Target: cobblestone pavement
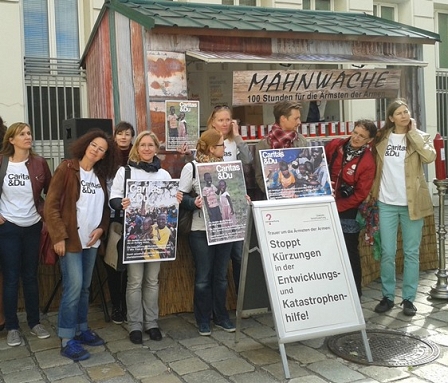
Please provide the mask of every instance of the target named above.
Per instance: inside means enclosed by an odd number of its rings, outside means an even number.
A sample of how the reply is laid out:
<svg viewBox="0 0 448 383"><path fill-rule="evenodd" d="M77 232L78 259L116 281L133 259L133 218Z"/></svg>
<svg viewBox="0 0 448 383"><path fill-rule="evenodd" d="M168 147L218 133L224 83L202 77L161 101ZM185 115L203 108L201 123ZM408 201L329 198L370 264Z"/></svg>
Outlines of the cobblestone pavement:
<svg viewBox="0 0 448 383"><path fill-rule="evenodd" d="M159 342L151 341L147 335L142 346L133 344L129 341L126 326L105 322L100 306L92 306L90 310L90 325L108 343L99 347L87 347L91 355L90 359L76 363L59 355L60 343L55 332L58 313L52 312L43 318L42 322L51 332L51 338L40 340L31 335L26 323L24 313L20 314L24 341L19 347L8 347L6 343L6 331L0 332L0 382L12 383L27 382L49 382L80 383L87 382L122 383L132 382L151 383L225 383L259 383L286 382L281 361L271 313L253 316L242 320L240 341L235 343L235 336L214 327L210 337L199 336L191 313L173 315L161 318L159 324L164 338ZM381 297L381 287L378 279L363 289L362 305L367 329L386 329L403 331L432 341L440 347L440 356L429 364L412 367L386 367L362 365L339 358L328 349L324 338L286 344L286 348L291 376L290 383L353 382L365 383L386 382L415 383L419 382L448 383L448 300L430 300L428 294L437 279L434 271L421 272L419 291L415 303L418 311L415 317L405 317L397 301L395 307L386 314L375 314L373 309Z"/></svg>

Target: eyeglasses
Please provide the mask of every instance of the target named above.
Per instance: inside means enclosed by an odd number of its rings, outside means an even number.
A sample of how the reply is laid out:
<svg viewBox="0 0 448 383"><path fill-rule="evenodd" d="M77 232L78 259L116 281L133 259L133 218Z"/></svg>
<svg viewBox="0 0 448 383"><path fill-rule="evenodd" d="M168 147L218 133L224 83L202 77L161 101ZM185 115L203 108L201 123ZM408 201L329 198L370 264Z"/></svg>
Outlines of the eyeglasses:
<svg viewBox="0 0 448 383"><path fill-rule="evenodd" d="M91 141L93 142L90 142L90 146L91 146L96 150L100 151L102 153L106 153L107 149L104 148L99 146L95 142Z"/></svg>
<svg viewBox="0 0 448 383"><path fill-rule="evenodd" d="M371 137L366 137L354 131L353 130L351 134L352 136L352 137L361 139L362 140L367 140Z"/></svg>

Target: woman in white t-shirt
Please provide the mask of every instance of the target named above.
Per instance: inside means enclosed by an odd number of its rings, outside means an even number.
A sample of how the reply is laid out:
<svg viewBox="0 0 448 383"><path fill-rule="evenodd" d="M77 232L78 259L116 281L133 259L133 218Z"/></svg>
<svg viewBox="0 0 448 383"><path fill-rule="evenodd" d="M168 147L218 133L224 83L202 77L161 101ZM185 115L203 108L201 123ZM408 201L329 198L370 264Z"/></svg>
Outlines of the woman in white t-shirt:
<svg viewBox="0 0 448 383"><path fill-rule="evenodd" d="M17 313L18 294L20 279L22 283L28 324L32 334L42 339L47 338L51 335L40 323L38 281L37 277L40 236L42 225L40 211L41 201L40 196L42 192L46 193L50 184L51 174L47 163L45 159L35 154L32 149L32 134L30 126L24 123L15 123L8 128L3 139L3 146L0 156L0 164L6 167L4 176L1 180L0 203L0 261L3 272L3 289L5 320L5 324L8 331L6 343L10 346L19 346L22 342Z"/></svg>
<svg viewBox="0 0 448 383"><path fill-rule="evenodd" d="M160 341L162 336L157 323L159 310L158 304L159 284L158 278L160 267L160 261L153 261L141 263L131 263L127 265L127 282L126 297L129 338L133 344L143 344L143 330L149 335L151 340ZM171 176L167 171L161 168L161 161L156 155L160 147L160 143L156 135L149 131L144 131L138 135L130 152L128 163L131 169L130 180L170 180ZM121 167L114 178L110 195L110 206L116 210L127 209L130 205L130 199L126 197L124 188L125 168Z"/></svg>
<svg viewBox="0 0 448 383"><path fill-rule="evenodd" d="M424 217L433 215L433 207L422 165L433 162L437 156L430 135L417 129L415 121L411 117L408 106L404 100L396 100L387 108L385 125L379 132L375 141L377 170L371 194L374 199L378 201L380 234L381 238L381 277L383 298L375 308L375 312L383 313L393 308L394 302L396 282L395 269L395 261L397 246L397 231L400 224L403 242L404 266L402 292L403 315L414 316L417 310L413 303L415 299L419 280L419 251L424 221Z"/></svg>
<svg viewBox="0 0 448 383"><path fill-rule="evenodd" d="M88 359L91 354L81 345L98 346L104 344L103 339L89 329L87 321L89 302L89 289L100 240L107 231L110 215L110 209L108 205L106 180L112 177L119 165L119 150L113 139L100 129L93 129L75 141L71 147L73 158L62 162L56 170L49 188L44 210L45 221L56 252L58 254L63 286L58 315L58 335L61 339L61 355L76 361Z"/></svg>

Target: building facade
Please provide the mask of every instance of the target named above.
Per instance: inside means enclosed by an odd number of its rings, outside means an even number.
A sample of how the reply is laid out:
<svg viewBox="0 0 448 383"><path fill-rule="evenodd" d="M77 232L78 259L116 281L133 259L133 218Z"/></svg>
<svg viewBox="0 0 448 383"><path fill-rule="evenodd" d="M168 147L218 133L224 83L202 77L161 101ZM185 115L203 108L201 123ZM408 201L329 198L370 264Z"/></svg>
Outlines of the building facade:
<svg viewBox="0 0 448 383"><path fill-rule="evenodd" d="M79 63L104 2L100 0L69 0L62 2L55 0L0 0L0 51L4 53L0 75L0 114L7 124L22 120L30 123L35 131L36 149L51 161L53 167L57 165L63 153L62 138L62 121L70 118L91 116L91 107L87 101L86 75ZM218 4L246 7L268 7L297 10L303 9L370 14L411 26L440 34L441 42L423 46L421 61L428 63L423 69L422 89L418 90L422 98L420 114L425 125L424 129L434 136L437 131L448 137L447 106L448 81L446 75L448 71L448 0L397 0L385 2L344 0L179 0L178 3ZM385 106L375 100L355 101L345 101L341 103L346 120L354 120L362 117L379 119ZM429 180L433 178L434 172L431 166L428 171ZM330 116L337 112L331 110L322 112Z"/></svg>

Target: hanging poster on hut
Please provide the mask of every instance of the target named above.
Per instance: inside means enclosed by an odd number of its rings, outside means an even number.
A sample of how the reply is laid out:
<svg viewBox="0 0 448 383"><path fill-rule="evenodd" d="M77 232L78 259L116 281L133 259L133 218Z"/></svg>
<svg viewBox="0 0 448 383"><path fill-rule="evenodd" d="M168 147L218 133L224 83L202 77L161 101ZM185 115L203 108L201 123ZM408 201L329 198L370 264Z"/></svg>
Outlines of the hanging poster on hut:
<svg viewBox="0 0 448 383"><path fill-rule="evenodd" d="M125 213L124 230L124 256L123 263L136 263L156 261L173 261L176 257L176 244L178 213L178 206L176 195L180 180L154 181L145 181L127 180L126 193L131 202Z"/></svg>
<svg viewBox="0 0 448 383"><path fill-rule="evenodd" d="M169 101L165 101L165 113L166 117L165 126L166 148L167 151L175 151L180 147L186 143L190 149L194 149L198 140L200 132L200 122L199 101L189 100L171 100Z"/></svg>
<svg viewBox="0 0 448 383"><path fill-rule="evenodd" d="M148 77L147 75L149 95L148 95L151 99L157 97L161 97L165 99L170 98L187 98L187 86L186 71L185 54L176 52L156 51L147 51Z"/></svg>
<svg viewBox="0 0 448 383"><path fill-rule="evenodd" d="M217 244L244 240L247 215L248 203L246 197L246 188L243 167L241 161L231 161L229 162L207 163L196 163L197 171L200 188L200 194L203 200L203 212L205 221L208 244L213 245Z"/></svg>
<svg viewBox="0 0 448 383"><path fill-rule="evenodd" d="M274 149L259 150L260 159L265 185L268 200L328 195L332 193L330 184L330 180L327 163L323 146L314 146L302 148Z"/></svg>

